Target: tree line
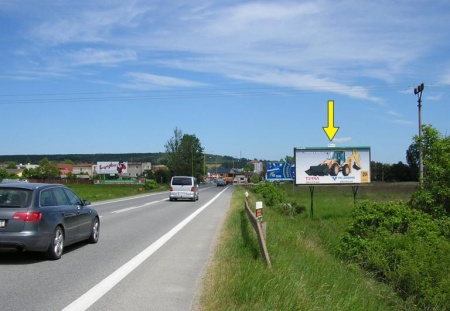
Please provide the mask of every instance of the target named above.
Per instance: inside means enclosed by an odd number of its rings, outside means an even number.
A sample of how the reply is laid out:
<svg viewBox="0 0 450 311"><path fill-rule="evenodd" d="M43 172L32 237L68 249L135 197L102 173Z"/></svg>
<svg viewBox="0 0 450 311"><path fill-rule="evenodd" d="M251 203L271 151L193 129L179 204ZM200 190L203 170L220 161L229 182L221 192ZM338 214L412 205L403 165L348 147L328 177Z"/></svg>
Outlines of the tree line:
<svg viewBox="0 0 450 311"><path fill-rule="evenodd" d="M181 129L175 128L172 136L165 145L165 152L151 153L94 154L67 154L45 155L0 155L0 163L6 163L11 164L6 168L14 168L15 164L20 163L40 163L42 160L47 167L50 163L67 163L71 164L84 163L93 163L107 161L150 162L154 165L166 165L169 171L156 174L149 172L146 177L167 181L168 176L179 175L191 175L201 180L207 171L207 165L215 165L216 167L230 169L237 168L243 169L245 168L249 169L248 165L249 159L242 158L240 159L228 156L206 155L200 141L195 134L184 134ZM418 181L419 175L419 150L416 142L413 142L406 152L406 163L400 162L393 164L387 164L379 162L371 161L371 181L388 182L395 182ZM55 168L37 172L31 171L31 175L47 176L49 174L56 174ZM295 162L293 156L287 156L279 161ZM268 162L274 161L263 161L265 166ZM5 175L4 170L0 175Z"/></svg>

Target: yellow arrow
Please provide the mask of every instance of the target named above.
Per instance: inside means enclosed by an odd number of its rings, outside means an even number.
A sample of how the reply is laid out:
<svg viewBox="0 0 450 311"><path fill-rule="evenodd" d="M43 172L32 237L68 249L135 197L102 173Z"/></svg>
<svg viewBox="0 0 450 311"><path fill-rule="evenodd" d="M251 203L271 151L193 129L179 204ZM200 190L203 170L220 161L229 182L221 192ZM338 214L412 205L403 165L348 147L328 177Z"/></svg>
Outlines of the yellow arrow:
<svg viewBox="0 0 450 311"><path fill-rule="evenodd" d="M333 100L329 100L328 103L328 126L323 128L326 134L330 141L332 141L335 135L339 129L339 127L335 127L334 124L334 102Z"/></svg>

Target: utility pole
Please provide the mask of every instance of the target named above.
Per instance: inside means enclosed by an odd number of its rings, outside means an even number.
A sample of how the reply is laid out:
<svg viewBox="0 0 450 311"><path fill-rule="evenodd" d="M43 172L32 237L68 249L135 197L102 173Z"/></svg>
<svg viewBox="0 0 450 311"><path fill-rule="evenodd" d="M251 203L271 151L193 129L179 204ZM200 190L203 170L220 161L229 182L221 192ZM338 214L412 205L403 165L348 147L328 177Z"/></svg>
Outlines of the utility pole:
<svg viewBox="0 0 450 311"><path fill-rule="evenodd" d="M424 83L421 83L418 87L414 89L414 94L418 96L418 112L419 132L419 142L422 135L422 110L421 112L422 104L422 100L421 100L423 89L424 91ZM419 145L419 181L422 185L423 179L423 156L422 149Z"/></svg>

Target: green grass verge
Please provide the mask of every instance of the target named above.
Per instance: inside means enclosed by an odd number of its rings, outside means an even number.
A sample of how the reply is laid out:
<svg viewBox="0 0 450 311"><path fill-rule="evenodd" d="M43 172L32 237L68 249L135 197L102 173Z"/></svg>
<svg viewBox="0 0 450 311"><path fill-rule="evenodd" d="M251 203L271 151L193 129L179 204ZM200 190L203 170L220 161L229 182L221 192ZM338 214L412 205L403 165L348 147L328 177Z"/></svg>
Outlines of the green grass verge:
<svg viewBox="0 0 450 311"><path fill-rule="evenodd" d="M273 269L267 267L260 254L256 237L244 211L244 189L237 187L233 195L229 212L216 247L214 258L207 272L202 295L200 299L201 310L398 310L414 310L414 306L410 305L399 298L390 286L378 282L357 266L343 262L335 255L335 248L346 225L349 214L353 207L353 193L351 187L315 187L314 196L314 219L310 219L310 192L308 187L294 187L285 184L287 193L305 207L307 212L294 217L288 217L275 212L269 208L264 209L264 219L267 224L267 244ZM409 194L413 191L415 185L395 184L382 184L359 188L357 200L363 199L384 201L410 198ZM250 197L253 207L258 198Z"/></svg>
<svg viewBox="0 0 450 311"><path fill-rule="evenodd" d="M136 185L106 185L84 184L67 184L67 186L76 192L82 199L91 201L92 202L110 200L125 197L148 193L159 192L167 190L168 192L168 186L164 185L157 189L149 190L144 189L142 186Z"/></svg>

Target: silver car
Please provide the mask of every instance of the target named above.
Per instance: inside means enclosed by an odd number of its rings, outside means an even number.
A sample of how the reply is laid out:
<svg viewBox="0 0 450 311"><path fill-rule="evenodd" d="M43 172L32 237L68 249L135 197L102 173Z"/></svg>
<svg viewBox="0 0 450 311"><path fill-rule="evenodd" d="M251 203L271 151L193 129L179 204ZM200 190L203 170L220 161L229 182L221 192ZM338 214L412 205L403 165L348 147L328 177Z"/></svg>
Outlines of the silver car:
<svg viewBox="0 0 450 311"><path fill-rule="evenodd" d="M0 184L0 250L33 251L44 252L48 258L54 260L60 258L66 245L85 240L91 243L97 243L100 231L100 222L98 212L89 206L91 202L81 200L74 192L64 185L36 183L14 183L12 184Z"/></svg>
<svg viewBox="0 0 450 311"><path fill-rule="evenodd" d="M188 199L194 201L198 200L199 196L198 186L196 178L191 176L174 176L171 180L170 187L169 200L171 201L181 199Z"/></svg>

